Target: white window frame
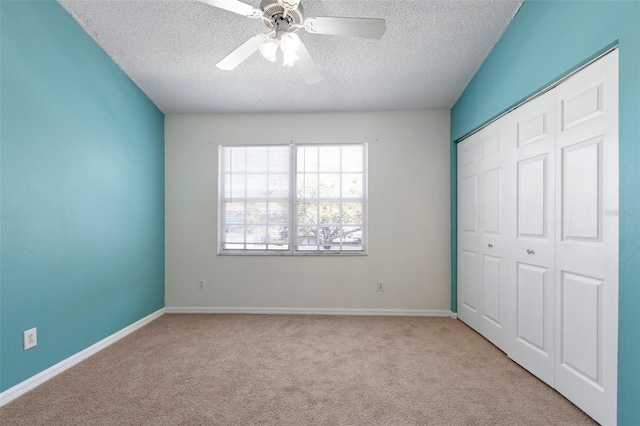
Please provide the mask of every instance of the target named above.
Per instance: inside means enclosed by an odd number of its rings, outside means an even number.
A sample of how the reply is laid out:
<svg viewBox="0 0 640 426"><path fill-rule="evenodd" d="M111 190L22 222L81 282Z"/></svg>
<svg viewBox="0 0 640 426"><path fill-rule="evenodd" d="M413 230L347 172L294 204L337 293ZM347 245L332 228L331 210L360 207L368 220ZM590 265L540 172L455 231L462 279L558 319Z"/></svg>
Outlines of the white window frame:
<svg viewBox="0 0 640 426"><path fill-rule="evenodd" d="M261 144L231 145L219 145L218 156L218 222L217 251L218 255L297 256L360 256L367 255L368 237L368 143L333 143L317 144ZM225 168L223 163L224 159L223 152L224 148L280 147L289 146L289 192L288 201L289 205L288 242L288 249L223 249L223 237L225 233L225 218L224 179ZM299 250L297 245L298 239L298 203L296 159L296 147L322 147L324 146L358 146L363 148L362 193L362 198L336 197L317 197L318 202L326 201L333 202L362 202L361 235L361 249L337 250ZM246 195L238 199L256 201L265 200L262 198L251 198ZM343 227L344 223L328 224ZM341 166L340 174L352 173L343 171ZM342 247L342 239L336 245ZM320 223L315 225L320 227Z"/></svg>

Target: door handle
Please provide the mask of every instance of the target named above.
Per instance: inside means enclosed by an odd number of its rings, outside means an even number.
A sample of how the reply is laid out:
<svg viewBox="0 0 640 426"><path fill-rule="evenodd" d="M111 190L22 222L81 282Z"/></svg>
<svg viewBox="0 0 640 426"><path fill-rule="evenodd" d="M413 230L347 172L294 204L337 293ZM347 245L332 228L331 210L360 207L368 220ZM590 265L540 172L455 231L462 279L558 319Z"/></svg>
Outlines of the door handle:
<svg viewBox="0 0 640 426"><path fill-rule="evenodd" d="M527 254L532 255L536 254L535 253L535 251L530 249L527 249Z"/></svg>
<svg viewBox="0 0 640 426"><path fill-rule="evenodd" d="M488 246L488 248L493 248L493 244L489 243Z"/></svg>

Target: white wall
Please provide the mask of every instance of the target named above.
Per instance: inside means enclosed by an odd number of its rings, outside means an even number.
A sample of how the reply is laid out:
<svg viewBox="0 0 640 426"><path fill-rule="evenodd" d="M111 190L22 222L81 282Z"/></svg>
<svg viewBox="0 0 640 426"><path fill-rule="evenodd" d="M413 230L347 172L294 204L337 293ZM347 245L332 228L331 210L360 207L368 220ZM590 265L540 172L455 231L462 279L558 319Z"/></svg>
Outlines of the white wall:
<svg viewBox="0 0 640 426"><path fill-rule="evenodd" d="M166 308L203 307L374 309L449 310L450 302L449 111L416 111L410 112L223 115L168 115L165 122L166 166ZM368 143L369 171L368 256L217 256L217 154L219 144L291 143ZM385 292L376 292L376 280L384 280ZM197 290L198 279L206 280L206 290Z"/></svg>

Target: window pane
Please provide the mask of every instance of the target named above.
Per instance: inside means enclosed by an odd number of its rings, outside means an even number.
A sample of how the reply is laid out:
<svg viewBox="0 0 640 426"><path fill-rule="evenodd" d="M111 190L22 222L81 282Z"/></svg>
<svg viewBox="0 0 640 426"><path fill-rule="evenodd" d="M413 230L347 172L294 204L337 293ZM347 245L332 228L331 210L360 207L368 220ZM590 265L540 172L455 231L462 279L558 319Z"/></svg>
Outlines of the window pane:
<svg viewBox="0 0 640 426"><path fill-rule="evenodd" d="M226 151L229 165L226 170L230 171L232 170L235 172L246 172L246 149L243 147L236 147L234 148L226 148Z"/></svg>
<svg viewBox="0 0 640 426"><path fill-rule="evenodd" d="M298 223L302 225L315 225L318 223L318 219L317 215L318 213L317 209L318 205L314 202L310 203L298 203Z"/></svg>
<svg viewBox="0 0 640 426"><path fill-rule="evenodd" d="M270 202L268 205L268 216L270 224L274 224L287 225L289 222L289 214L290 216L289 208L289 204L286 202Z"/></svg>
<svg viewBox="0 0 640 426"><path fill-rule="evenodd" d="M225 223L230 224L244 224L244 202L237 203L239 202L229 202L225 204Z"/></svg>
<svg viewBox="0 0 640 426"><path fill-rule="evenodd" d="M221 213L222 228L226 231L221 235L220 247L224 250L267 250L270 240L274 238L274 250L283 248L282 234L288 247L289 243L288 234L291 219L289 210L290 182L289 174L291 161L291 148L285 144L280 146L224 147L220 150L221 160L220 176L223 181L220 187ZM280 229L287 229L284 233L280 233Z"/></svg>
<svg viewBox="0 0 640 426"><path fill-rule="evenodd" d="M363 178L362 174L342 174L342 197L355 198L359 198L363 196Z"/></svg>
<svg viewBox="0 0 640 426"><path fill-rule="evenodd" d="M318 153L319 159L319 171L324 172L339 172L341 169L341 146L321 146Z"/></svg>
<svg viewBox="0 0 640 426"><path fill-rule="evenodd" d="M319 186L320 192L319 196L326 198L336 198L340 197L340 174L320 174L319 177L320 184Z"/></svg>
<svg viewBox="0 0 640 426"><path fill-rule="evenodd" d="M363 250L362 233L364 217L364 190L365 184L364 145L324 145L317 148L317 170L309 170L299 166L303 159L302 151L310 152L310 146L296 148L298 164L296 182L297 188L298 234L300 249L310 251L315 244L307 239L303 244L299 237L309 237L307 229L310 225L317 225L317 251ZM318 201L309 202L310 198ZM306 156L304 164L308 164Z"/></svg>
<svg viewBox="0 0 640 426"><path fill-rule="evenodd" d="M245 175L233 174L228 174L225 178L225 192L224 196L229 199L234 198L243 198L245 195Z"/></svg>
<svg viewBox="0 0 640 426"><path fill-rule="evenodd" d="M362 203L358 202L344 202L343 204L342 219L343 223L348 224L362 224Z"/></svg>
<svg viewBox="0 0 640 426"><path fill-rule="evenodd" d="M363 172L363 146L342 146L342 172Z"/></svg>
<svg viewBox="0 0 640 426"><path fill-rule="evenodd" d="M320 202L320 223L325 224L340 224L340 202Z"/></svg>
<svg viewBox="0 0 640 426"><path fill-rule="evenodd" d="M249 175L246 177L247 183L247 190L246 197L267 197L267 175L257 174L259 175Z"/></svg>
<svg viewBox="0 0 640 426"><path fill-rule="evenodd" d="M297 197L302 199L317 198L318 196L318 174L297 174Z"/></svg>
<svg viewBox="0 0 640 426"><path fill-rule="evenodd" d="M285 174L270 174L269 177L269 197L289 197L289 176Z"/></svg>
<svg viewBox="0 0 640 426"><path fill-rule="evenodd" d="M298 230L297 240L298 250L317 250L318 246L317 232L317 228L313 227L299 227Z"/></svg>
<svg viewBox="0 0 640 426"><path fill-rule="evenodd" d="M343 229L343 244L348 244L362 246L362 227L349 227L345 226Z"/></svg>
<svg viewBox="0 0 640 426"><path fill-rule="evenodd" d="M225 232L225 242L230 243L244 243L245 239L244 230L245 230L244 226L240 225L232 225L226 227Z"/></svg>
<svg viewBox="0 0 640 426"><path fill-rule="evenodd" d="M290 148L287 146L273 146L268 148L269 162L269 167L268 169L270 173L280 173L284 174L288 176L290 169Z"/></svg>
<svg viewBox="0 0 640 426"><path fill-rule="evenodd" d="M288 247L289 236L288 227L274 226L268 227L268 236L269 240L268 241L270 245L277 245L284 246Z"/></svg>
<svg viewBox="0 0 640 426"><path fill-rule="evenodd" d="M250 147L246 149L246 160L247 166L246 168L247 172L267 172L268 168L268 162L267 147Z"/></svg>
<svg viewBox="0 0 640 426"><path fill-rule="evenodd" d="M225 243L223 248L227 250L239 250L244 249L244 244L226 243Z"/></svg>
<svg viewBox="0 0 640 426"><path fill-rule="evenodd" d="M296 165L298 171L310 172L314 172L318 170L318 146L300 146L296 148Z"/></svg>
<svg viewBox="0 0 640 426"><path fill-rule="evenodd" d="M246 202L246 220L247 224L266 224L267 203L263 202Z"/></svg>
<svg viewBox="0 0 640 426"><path fill-rule="evenodd" d="M319 235L318 236L320 248L322 250L335 250L340 248L341 228L337 226L333 227L320 227L318 230Z"/></svg>
<svg viewBox="0 0 640 426"><path fill-rule="evenodd" d="M254 245L264 244L268 241L267 235L266 226L252 225L247 225L246 230L246 243Z"/></svg>

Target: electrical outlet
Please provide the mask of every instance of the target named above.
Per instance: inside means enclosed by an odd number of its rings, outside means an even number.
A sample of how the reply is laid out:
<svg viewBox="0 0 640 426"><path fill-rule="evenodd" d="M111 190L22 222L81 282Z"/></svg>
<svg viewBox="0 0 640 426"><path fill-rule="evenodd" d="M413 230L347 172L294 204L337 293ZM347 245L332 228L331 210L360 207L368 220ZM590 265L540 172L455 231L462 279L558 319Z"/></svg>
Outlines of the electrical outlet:
<svg viewBox="0 0 640 426"><path fill-rule="evenodd" d="M383 281L379 280L378 282L377 280L377 291L379 292L383 292L384 290L384 288Z"/></svg>
<svg viewBox="0 0 640 426"><path fill-rule="evenodd" d="M201 290L205 290L205 281L203 280L199 280L198 283L198 289Z"/></svg>
<svg viewBox="0 0 640 426"><path fill-rule="evenodd" d="M23 346L24 350L27 350L37 345L37 328L33 328L31 329L23 332Z"/></svg>

